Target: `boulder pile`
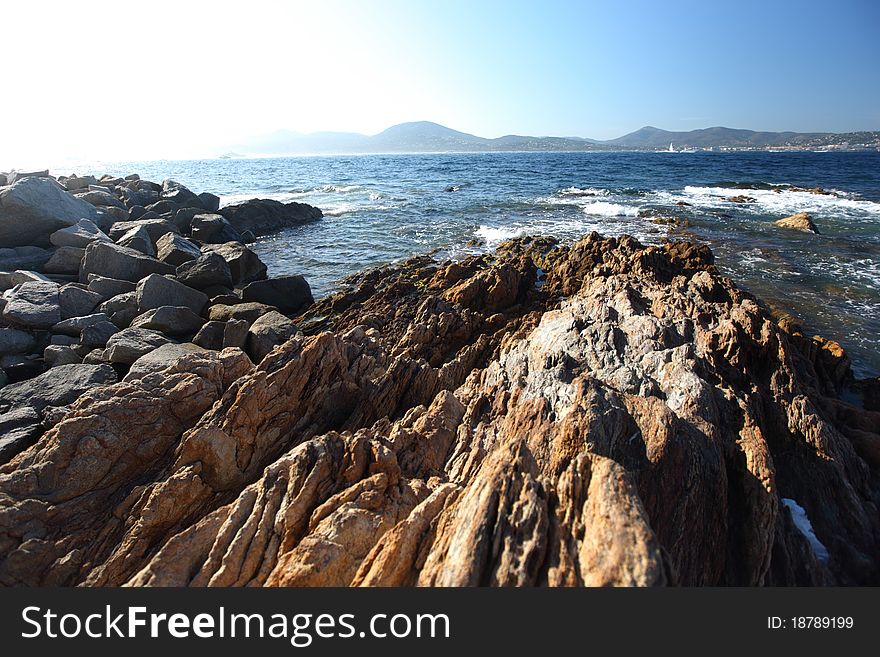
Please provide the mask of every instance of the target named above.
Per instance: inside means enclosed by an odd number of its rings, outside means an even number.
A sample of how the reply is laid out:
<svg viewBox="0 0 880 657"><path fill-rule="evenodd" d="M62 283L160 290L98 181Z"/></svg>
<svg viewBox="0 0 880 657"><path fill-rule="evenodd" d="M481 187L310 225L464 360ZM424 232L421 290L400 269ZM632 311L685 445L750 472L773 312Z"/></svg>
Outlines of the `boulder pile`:
<svg viewBox="0 0 880 657"><path fill-rule="evenodd" d="M185 352L237 348L256 362L298 330L290 318L313 303L310 287L302 276L268 279L267 267L244 241L290 226L321 219L321 210L307 205L254 199L221 209L219 197L208 192L197 194L171 179L158 184L138 177L51 176L44 171L3 174L0 190L0 422L0 463L5 463L59 421L73 401L96 386L121 380L132 372L160 369ZM264 315L271 316L251 331L251 325Z"/></svg>

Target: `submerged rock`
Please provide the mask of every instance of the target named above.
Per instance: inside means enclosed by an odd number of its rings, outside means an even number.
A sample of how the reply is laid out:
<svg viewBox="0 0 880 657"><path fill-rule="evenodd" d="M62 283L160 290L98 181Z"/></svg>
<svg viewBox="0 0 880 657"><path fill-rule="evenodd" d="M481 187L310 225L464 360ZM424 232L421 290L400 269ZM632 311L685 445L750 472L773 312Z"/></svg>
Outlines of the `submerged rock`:
<svg viewBox="0 0 880 657"><path fill-rule="evenodd" d="M808 213L797 213L797 214L775 221L775 225L782 228L797 230L819 234L819 230Z"/></svg>
<svg viewBox="0 0 880 657"><path fill-rule="evenodd" d="M258 199L252 199L244 202L227 206L219 210L219 214L226 218L233 228L240 233L248 231L254 235L262 235L277 231L284 228L320 220L323 216L322 210L306 204L293 202L289 203L283 203L274 200Z"/></svg>

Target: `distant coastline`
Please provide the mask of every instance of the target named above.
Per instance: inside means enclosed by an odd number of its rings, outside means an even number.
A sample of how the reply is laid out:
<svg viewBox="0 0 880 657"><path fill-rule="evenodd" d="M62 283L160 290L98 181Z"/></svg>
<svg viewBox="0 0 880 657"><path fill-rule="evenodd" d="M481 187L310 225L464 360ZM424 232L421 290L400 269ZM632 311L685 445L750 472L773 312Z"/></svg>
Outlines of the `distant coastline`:
<svg viewBox="0 0 880 657"><path fill-rule="evenodd" d="M395 125L375 135L345 132L323 132L304 134L283 130L255 137L220 149L222 159L311 155L400 154L490 152L679 152L808 151L830 152L851 151L880 151L880 131L833 133L765 132L717 127L681 132L668 131L648 126L618 138L604 141L580 137L568 137L508 135L492 139L461 132L429 121L421 121Z"/></svg>

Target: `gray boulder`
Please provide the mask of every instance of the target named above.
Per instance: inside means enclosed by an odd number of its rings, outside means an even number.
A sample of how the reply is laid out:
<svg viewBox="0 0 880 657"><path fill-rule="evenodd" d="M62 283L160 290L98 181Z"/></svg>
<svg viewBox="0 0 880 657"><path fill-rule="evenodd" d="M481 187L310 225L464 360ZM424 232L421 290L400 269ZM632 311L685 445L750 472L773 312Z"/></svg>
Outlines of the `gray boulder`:
<svg viewBox="0 0 880 657"><path fill-rule="evenodd" d="M73 336L79 336L86 327L103 322L109 321L108 315L102 312L100 312L80 317L75 317L64 320L52 326L52 333Z"/></svg>
<svg viewBox="0 0 880 657"><path fill-rule="evenodd" d="M300 275L289 276L253 282L246 285L242 290L241 299L246 302L257 302L274 306L283 312L294 314L300 312L314 303L309 283Z"/></svg>
<svg viewBox="0 0 880 657"><path fill-rule="evenodd" d="M198 246L178 234L172 233L168 233L159 238L156 246L158 259L162 261L177 267L186 262L197 259L201 256L201 252Z"/></svg>
<svg viewBox="0 0 880 657"><path fill-rule="evenodd" d="M40 421L40 417L35 409L28 407L22 407L13 409L0 415L0 465L5 464L20 452L35 444L43 432L43 427Z"/></svg>
<svg viewBox="0 0 880 657"><path fill-rule="evenodd" d="M144 226L137 226L132 228L116 240L118 245L135 250L150 257L156 258L156 250L151 239Z"/></svg>
<svg viewBox="0 0 880 657"><path fill-rule="evenodd" d="M78 317L90 314L103 298L100 294L84 288L78 284L67 284L59 287L59 300L62 320L68 319L74 317Z"/></svg>
<svg viewBox="0 0 880 657"><path fill-rule="evenodd" d="M67 190L73 192L88 189L90 185L94 185L97 184L97 179L93 176L89 175L83 176L77 176L73 174L62 181Z"/></svg>
<svg viewBox="0 0 880 657"><path fill-rule="evenodd" d="M297 327L290 319L278 312L272 311L255 320L248 331L247 346L247 352L254 363L258 363L276 346L282 344L297 333Z"/></svg>
<svg viewBox="0 0 880 657"><path fill-rule="evenodd" d="M132 327L156 330L166 335L173 336L192 335L198 332L205 320L187 307L179 306L163 306L148 311L134 318L131 323Z"/></svg>
<svg viewBox="0 0 880 657"><path fill-rule="evenodd" d="M197 195L204 210L210 213L215 213L219 210L220 204L220 197L208 192L204 192Z"/></svg>
<svg viewBox="0 0 880 657"><path fill-rule="evenodd" d="M101 321L83 328L80 338L80 343L84 346L97 348L98 347L104 347L112 336L119 332L120 328L110 321Z"/></svg>
<svg viewBox="0 0 880 657"><path fill-rule="evenodd" d="M132 364L131 368L122 381L128 382L140 378L146 375L164 370L182 357L192 353L205 352L203 348L191 343L184 343L180 344L167 344L159 347L141 357Z"/></svg>
<svg viewBox="0 0 880 657"><path fill-rule="evenodd" d="M32 171L18 171L14 170L7 175L7 184L11 185L16 182L25 178L32 177L49 179L54 181L48 170Z"/></svg>
<svg viewBox="0 0 880 657"><path fill-rule="evenodd" d="M112 363L131 365L140 357L163 345L171 343L171 340L160 333L151 330L138 328L127 328L112 336L108 341L102 357Z"/></svg>
<svg viewBox="0 0 880 657"><path fill-rule="evenodd" d="M7 290L12 288L25 282L38 281L49 282L48 278L42 274L34 271L26 270L16 270L12 271L0 271L0 290Z"/></svg>
<svg viewBox="0 0 880 657"><path fill-rule="evenodd" d="M171 179L166 179L162 184L161 198L170 202L175 203L181 206L190 205L195 205L200 206L201 202L195 194L183 185Z"/></svg>
<svg viewBox="0 0 880 657"><path fill-rule="evenodd" d="M80 271L80 279L83 283L89 280L89 274L97 274L104 277L136 282L153 273L159 274L174 273L174 267L145 255L137 251L108 242L99 242L91 244L87 247Z"/></svg>
<svg viewBox="0 0 880 657"><path fill-rule="evenodd" d="M127 280L123 280L105 277L94 274L90 274L88 278L88 290L100 294L103 299L109 299L120 294L134 291L137 283Z"/></svg>
<svg viewBox="0 0 880 657"><path fill-rule="evenodd" d="M237 242L229 242L224 244L206 244L204 248L205 252L214 252L222 256L229 265L234 285L242 285L253 281L266 279L267 275L267 267L251 249Z"/></svg>
<svg viewBox="0 0 880 657"><path fill-rule="evenodd" d="M120 328L126 328L139 313L137 305L137 296L135 291L130 291L115 296L102 303L98 308L98 310L108 315L113 323Z"/></svg>
<svg viewBox="0 0 880 657"><path fill-rule="evenodd" d="M261 316L278 309L271 306L254 302L249 302L232 305L226 305L220 304L211 306L208 315L208 320L215 321L227 322L231 320L244 320L249 326Z"/></svg>
<svg viewBox="0 0 880 657"><path fill-rule="evenodd" d="M152 243L155 246L159 238L170 232L177 232L176 227L167 220L158 217L156 218L146 219L142 218L135 221L124 221L115 223L110 230L109 235L112 240L117 241L126 233L133 228L143 227L149 236Z"/></svg>
<svg viewBox="0 0 880 657"><path fill-rule="evenodd" d="M65 345L48 345L45 349L43 355L44 360L49 364L54 367L62 365L74 364L78 364L82 362L82 358L69 346Z"/></svg>
<svg viewBox="0 0 880 657"><path fill-rule="evenodd" d="M83 256L85 251L83 248L70 246L62 246L57 249L43 267L43 272L51 274L78 274Z"/></svg>
<svg viewBox="0 0 880 657"><path fill-rule="evenodd" d="M3 271L22 270L31 270L40 268L51 258L51 252L45 249L34 246L20 246L12 248L0 248L0 267Z"/></svg>
<svg viewBox="0 0 880 657"><path fill-rule="evenodd" d="M248 332L248 322L241 320L231 320L227 322L215 321L209 321L202 327L193 339L192 342L206 349L219 350L228 347L244 348L247 342Z"/></svg>
<svg viewBox="0 0 880 657"><path fill-rule="evenodd" d="M255 235L261 235L277 231L287 227L305 224L322 219L321 209L302 203L282 203L274 200L252 199L244 202L227 206L219 211L238 232L249 231Z"/></svg>
<svg viewBox="0 0 880 657"><path fill-rule="evenodd" d="M77 197L97 207L112 206L123 208L125 207L122 201L108 191L97 186L91 186L88 191L75 194Z"/></svg>
<svg viewBox="0 0 880 657"><path fill-rule="evenodd" d="M17 354L29 353L36 347L36 339L31 333L14 328L4 327L0 327L0 355Z"/></svg>
<svg viewBox="0 0 880 657"><path fill-rule="evenodd" d="M46 178L28 177L0 190L0 244L7 246L32 245L49 245L49 235L60 229L74 225L81 219L88 219L97 224L100 220L100 214L94 206L74 196L63 189L56 181Z"/></svg>
<svg viewBox="0 0 880 657"><path fill-rule="evenodd" d="M188 286L203 291L214 286L221 286L228 288L232 286L232 276L229 264L219 253L209 252L178 266L175 275L175 279Z"/></svg>
<svg viewBox="0 0 880 657"><path fill-rule="evenodd" d="M139 282L136 289L138 308L142 311L150 310L164 306L185 306L197 314L201 314L209 301L208 297L201 292L187 286L173 279L155 274L151 274Z"/></svg>
<svg viewBox="0 0 880 657"><path fill-rule="evenodd" d="M49 239L52 244L59 247L74 247L85 248L93 241L99 240L110 241L110 238L93 222L86 219L82 219L72 226L58 230L51 234Z"/></svg>
<svg viewBox="0 0 880 657"><path fill-rule="evenodd" d="M200 214L193 217L191 224L191 234L193 238L205 243L223 244L227 242L242 241L241 236L223 216L218 214Z"/></svg>
<svg viewBox="0 0 880 657"><path fill-rule="evenodd" d="M0 390L0 413L14 407L28 406L39 412L47 406L64 406L73 402L83 393L96 386L116 382L117 377L113 368L107 365L84 365L71 364L56 367L32 379L8 386Z"/></svg>
<svg viewBox="0 0 880 657"><path fill-rule="evenodd" d="M59 293L59 286L54 282L33 281L24 283L10 291L6 291L6 304L0 316L4 320L10 323L27 327L42 329L48 328L61 321L61 315Z"/></svg>

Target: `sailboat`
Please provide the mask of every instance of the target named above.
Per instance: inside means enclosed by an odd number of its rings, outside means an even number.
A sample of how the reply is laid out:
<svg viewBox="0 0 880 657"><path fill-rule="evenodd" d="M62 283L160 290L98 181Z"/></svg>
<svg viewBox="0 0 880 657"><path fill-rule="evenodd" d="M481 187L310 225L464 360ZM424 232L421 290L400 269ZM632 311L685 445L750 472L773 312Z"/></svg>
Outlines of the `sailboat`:
<svg viewBox="0 0 880 657"><path fill-rule="evenodd" d="M673 147L673 143L671 141L668 150L666 151L670 153L674 153L676 152Z"/></svg>

